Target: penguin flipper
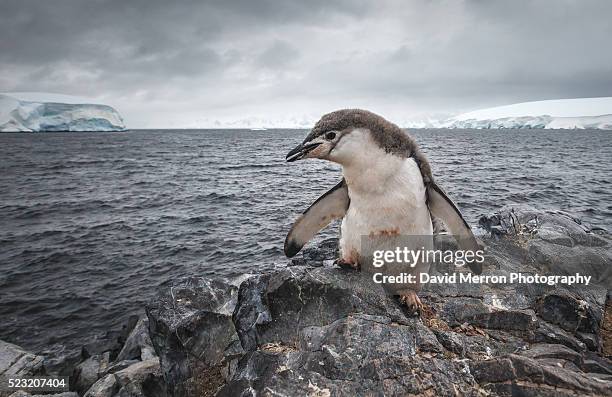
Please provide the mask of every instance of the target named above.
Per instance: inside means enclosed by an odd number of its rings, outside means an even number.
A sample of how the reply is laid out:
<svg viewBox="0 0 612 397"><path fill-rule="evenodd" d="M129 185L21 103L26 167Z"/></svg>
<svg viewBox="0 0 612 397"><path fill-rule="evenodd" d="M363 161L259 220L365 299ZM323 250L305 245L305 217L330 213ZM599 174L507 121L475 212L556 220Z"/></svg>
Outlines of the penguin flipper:
<svg viewBox="0 0 612 397"><path fill-rule="evenodd" d="M342 181L320 197L295 221L285 240L284 247L284 252L287 257L292 257L298 253L306 243L333 220L344 217L349 205L348 189L345 181L343 178Z"/></svg>
<svg viewBox="0 0 612 397"><path fill-rule="evenodd" d="M435 217L441 219L448 228L450 233L455 237L459 246L462 250L470 250L474 252L481 249L476 240L471 229L456 206L452 201L440 187L432 181L427 188L427 200L430 213ZM482 263L473 262L468 264L471 270L476 274L482 274Z"/></svg>

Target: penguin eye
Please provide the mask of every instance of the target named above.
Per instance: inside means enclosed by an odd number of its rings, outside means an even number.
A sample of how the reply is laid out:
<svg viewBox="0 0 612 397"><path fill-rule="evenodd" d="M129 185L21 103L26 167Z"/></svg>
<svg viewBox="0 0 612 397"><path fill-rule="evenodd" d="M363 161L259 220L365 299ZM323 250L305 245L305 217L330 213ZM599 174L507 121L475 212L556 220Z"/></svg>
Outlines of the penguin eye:
<svg viewBox="0 0 612 397"><path fill-rule="evenodd" d="M333 140L336 136L336 133L334 132L327 132L325 135L325 139L329 140Z"/></svg>

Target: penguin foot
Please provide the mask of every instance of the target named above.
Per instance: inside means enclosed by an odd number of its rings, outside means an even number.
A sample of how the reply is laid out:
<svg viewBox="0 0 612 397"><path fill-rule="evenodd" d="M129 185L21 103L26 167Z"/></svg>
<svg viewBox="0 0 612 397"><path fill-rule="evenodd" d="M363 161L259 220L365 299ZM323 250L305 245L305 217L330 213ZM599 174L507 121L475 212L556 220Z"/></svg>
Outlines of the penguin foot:
<svg viewBox="0 0 612 397"><path fill-rule="evenodd" d="M412 316L414 314L420 315L422 308L423 310L423 305L420 299L415 291L410 290L406 290L399 293L399 299L402 304L406 306Z"/></svg>
<svg viewBox="0 0 612 397"><path fill-rule="evenodd" d="M339 258L335 261L335 265L336 265L343 269L348 270L355 270L359 271L360 270L360 266L358 263L354 263L348 262L342 259L343 258Z"/></svg>

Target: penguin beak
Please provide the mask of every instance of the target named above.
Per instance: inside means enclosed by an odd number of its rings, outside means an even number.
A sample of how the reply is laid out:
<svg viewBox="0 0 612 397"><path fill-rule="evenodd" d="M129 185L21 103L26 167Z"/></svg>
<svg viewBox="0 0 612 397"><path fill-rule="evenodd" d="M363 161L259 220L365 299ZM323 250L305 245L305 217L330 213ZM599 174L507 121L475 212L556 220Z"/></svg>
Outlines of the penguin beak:
<svg viewBox="0 0 612 397"><path fill-rule="evenodd" d="M302 159L311 151L320 145L322 143L318 142L320 143L301 144L289 152L286 156L286 161L291 162Z"/></svg>

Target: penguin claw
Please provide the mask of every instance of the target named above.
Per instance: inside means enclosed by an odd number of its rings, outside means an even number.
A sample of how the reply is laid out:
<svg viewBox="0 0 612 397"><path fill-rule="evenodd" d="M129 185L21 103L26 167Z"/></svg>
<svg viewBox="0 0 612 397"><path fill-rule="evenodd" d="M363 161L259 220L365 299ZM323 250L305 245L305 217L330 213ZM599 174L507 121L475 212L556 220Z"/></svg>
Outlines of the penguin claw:
<svg viewBox="0 0 612 397"><path fill-rule="evenodd" d="M361 266L357 263L353 263L345 261L341 258L340 258L335 261L335 265L336 265L345 270L355 270L359 271Z"/></svg>
<svg viewBox="0 0 612 397"><path fill-rule="evenodd" d="M399 299L402 304L406 306L410 314L415 314L420 315L423 308L423 304L415 291L408 291L399 293Z"/></svg>

